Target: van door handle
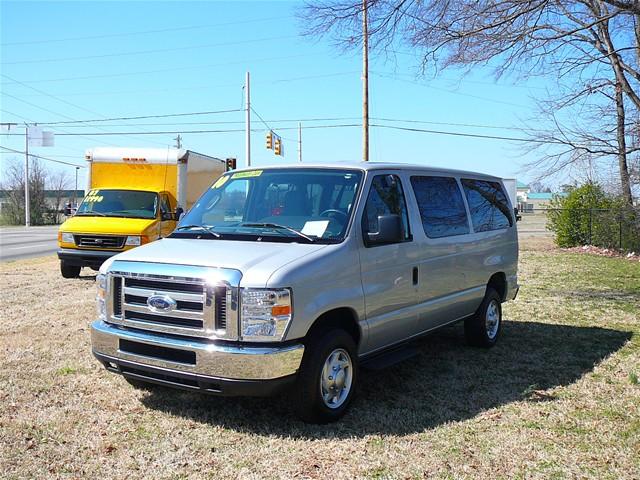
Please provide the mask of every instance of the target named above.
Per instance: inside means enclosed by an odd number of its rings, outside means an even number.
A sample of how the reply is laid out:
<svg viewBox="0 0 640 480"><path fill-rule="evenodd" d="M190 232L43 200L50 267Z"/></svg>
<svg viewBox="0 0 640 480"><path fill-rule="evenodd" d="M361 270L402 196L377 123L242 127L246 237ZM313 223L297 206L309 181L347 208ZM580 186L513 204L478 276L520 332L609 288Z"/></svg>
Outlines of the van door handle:
<svg viewBox="0 0 640 480"><path fill-rule="evenodd" d="M418 283L419 278L418 275L418 267L413 267L412 275L413 285L417 285Z"/></svg>

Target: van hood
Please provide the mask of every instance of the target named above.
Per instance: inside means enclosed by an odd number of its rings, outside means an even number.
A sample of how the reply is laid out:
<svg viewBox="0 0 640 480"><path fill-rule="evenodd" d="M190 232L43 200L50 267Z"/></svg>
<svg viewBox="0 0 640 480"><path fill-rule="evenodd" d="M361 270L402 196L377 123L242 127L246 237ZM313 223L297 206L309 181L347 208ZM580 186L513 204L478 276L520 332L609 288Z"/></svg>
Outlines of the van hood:
<svg viewBox="0 0 640 480"><path fill-rule="evenodd" d="M222 268L234 269L240 271L242 275L242 286L255 287L265 287L270 277L275 271L288 264L329 246L325 244L310 244L243 241L204 239L178 239L166 238L116 255L103 264L102 270L109 268L112 261L120 260Z"/></svg>
<svg viewBox="0 0 640 480"><path fill-rule="evenodd" d="M156 219L148 219L117 217L85 216L73 216L65 221L58 229L63 232L80 233L123 235L140 235L157 221Z"/></svg>

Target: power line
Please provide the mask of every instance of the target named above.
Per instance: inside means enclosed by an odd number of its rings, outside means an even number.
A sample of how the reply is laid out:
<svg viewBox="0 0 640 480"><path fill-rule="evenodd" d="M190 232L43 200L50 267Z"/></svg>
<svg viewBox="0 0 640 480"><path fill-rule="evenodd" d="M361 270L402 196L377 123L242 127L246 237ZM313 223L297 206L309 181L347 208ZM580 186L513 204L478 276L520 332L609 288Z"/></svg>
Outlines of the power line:
<svg viewBox="0 0 640 480"><path fill-rule="evenodd" d="M370 126L378 128L383 128L414 132L454 136L483 139L502 140L509 141L535 143L552 143L561 144L561 142L536 140L524 138L478 134L463 132L454 132L438 130L424 129L378 124L371 124ZM173 134L173 131L156 131L154 132L109 132L89 133L84 135L116 135L120 134L125 135L133 134L152 135ZM244 129L228 129L224 130L195 130L181 131L182 134L226 133L231 133L244 132ZM336 128L361 127L361 124L315 125L307 126L306 129L323 129ZM291 130L297 130L297 127L283 127L278 129L282 131ZM66 134L58 134L71 136L78 135L74 133L68 133ZM264 131L262 129L252 129L252 132Z"/></svg>
<svg viewBox="0 0 640 480"><path fill-rule="evenodd" d="M267 123L253 107L252 105L250 108L251 110L259 119L265 126L268 130L272 130L272 129Z"/></svg>
<svg viewBox="0 0 640 480"><path fill-rule="evenodd" d="M0 94L14 99L21 102L39 109L53 114L60 117L67 118L73 120L72 117L52 111L36 104L27 101L6 93L7 92L0 92ZM78 136L89 140L96 141L99 143L102 143L106 145L111 145L108 143L97 140L94 140L80 134L76 136ZM56 129L55 127L51 127L54 129L64 133L55 133L59 135L69 134L63 130ZM11 134L2 134L5 135L13 135Z"/></svg>
<svg viewBox="0 0 640 480"><path fill-rule="evenodd" d="M102 126L115 127L151 126L174 126L197 125L221 125L244 124L245 120L239 121L219 121L185 122L163 123L133 123L111 124L104 125ZM270 124L279 123L318 122L319 121L338 121L359 120L361 117L325 117L323 118L311 118L283 119L267 120ZM90 123L84 123L80 124L69 124L64 128L92 128L95 126ZM41 122L40 121L39 125L45 126L50 124Z"/></svg>
<svg viewBox="0 0 640 480"><path fill-rule="evenodd" d="M86 166L74 164L75 163L66 162L59 160L57 160L47 157L30 153L29 152L29 157L33 157L57 163L80 168L86 168ZM25 155L28 152L12 149L4 146L0 146L0 148L13 153Z"/></svg>
<svg viewBox="0 0 640 480"><path fill-rule="evenodd" d="M147 132L142 131L138 132L98 132L68 133L56 134L59 136L97 136L120 135L165 135L169 134L173 135L177 133L184 134L224 133L230 133L245 132L245 129L218 129L214 130L182 130L176 133L176 130ZM335 125L315 125L304 127L308 129L353 127L362 126L359 124L339 124ZM297 127L283 127L278 130L297 130ZM11 136L17 136L22 134L0 133L0 135ZM264 129L252 129L251 132L260 132Z"/></svg>
<svg viewBox="0 0 640 480"><path fill-rule="evenodd" d="M199 29L218 27L240 24L263 22L274 20L281 20L281 17L270 17L272 18L256 19L215 24L191 26L175 27L171 28L119 33L86 36L80 37L71 37L59 39L39 40L15 42L8 42L0 44L2 46L22 45L46 43L86 40L141 35L156 33L164 33L174 31L179 31Z"/></svg>
<svg viewBox="0 0 640 480"><path fill-rule="evenodd" d="M485 139L500 140L531 143L552 144L563 144L563 142L549 140L547 141L523 138L498 136L468 133L464 132L453 132L405 127L376 124L371 124L372 127L383 128L406 131L424 133L444 135L474 138Z"/></svg>
<svg viewBox="0 0 640 480"><path fill-rule="evenodd" d="M262 62L271 62L277 60L282 60L295 58L308 57L308 54L299 54L297 55L292 55L276 57L253 59L229 62L213 64L201 65L183 66L143 71L127 72L83 76L69 77L50 79L26 80L23 82L32 84L35 83L46 83L67 81L84 80L103 78L109 78L161 73L176 71L181 71L193 69L199 69L215 67L220 67L232 65L240 65L257 63ZM0 82L0 84L6 84L6 82Z"/></svg>
<svg viewBox="0 0 640 480"><path fill-rule="evenodd" d="M133 120L155 118L163 118L187 116L207 115L214 114L230 113L233 112L243 111L243 109L227 109L227 110L193 112L168 114L152 115L124 117L118 117L97 119L81 120L77 120L54 122L41 122L40 125L52 125L80 123L90 123L108 121L129 120ZM173 135L176 132L172 132Z"/></svg>
<svg viewBox="0 0 640 480"><path fill-rule="evenodd" d="M424 84L419 82L402 79L391 76L387 74L382 74L374 72L370 72L380 78L384 78L389 79L396 81L408 83L452 94L481 100L493 103L501 104L523 108L529 108L528 106L524 105L490 98L467 93L459 92L444 88Z"/></svg>
<svg viewBox="0 0 640 480"><path fill-rule="evenodd" d="M42 94L46 96L54 99L60 102L91 114L98 115L104 117L104 116L94 111L87 109L84 107L60 98L38 89L32 86L26 84L20 81L16 80L9 76L5 74L0 73L1 76L22 86ZM158 142L151 142L160 145L165 146L165 144L161 144ZM105 130L99 127L95 127L101 130Z"/></svg>
<svg viewBox="0 0 640 480"><path fill-rule="evenodd" d="M48 155L48 157L71 158L75 158L75 159L79 158L79 155L70 155L54 154L50 154L52 155ZM0 151L0 155L5 154L12 154L16 152L8 151ZM30 157L31 156L35 154L29 153ZM25 152L20 152L23 153Z"/></svg>
<svg viewBox="0 0 640 480"><path fill-rule="evenodd" d="M523 128L503 125L493 125L469 123L445 122L411 119L406 119L379 117L370 117L371 120L390 122L436 125L490 129L523 131ZM165 126L178 127L192 125L224 125L243 124L246 122L237 120L239 121L216 121L160 123L134 123L112 124L102 125L110 127ZM322 121L347 121L359 120L361 117L336 117L277 119L264 120L258 115L256 111L252 109L269 130L271 125L281 123L315 122ZM89 123L71 124L65 128L93 128L94 124ZM541 130L534 130L526 129L529 131L543 131ZM49 125L41 122L40 125Z"/></svg>
<svg viewBox="0 0 640 480"><path fill-rule="evenodd" d="M95 55L72 57L53 58L49 59L23 60L11 62L2 62L1 65L10 65L57 62L104 58L111 58L125 56L143 55L157 53L162 53L174 51L191 50L204 48L228 46L285 39L297 38L296 34L287 36L270 37L231 42L227 42L211 44L206 44L160 49L135 51Z"/></svg>

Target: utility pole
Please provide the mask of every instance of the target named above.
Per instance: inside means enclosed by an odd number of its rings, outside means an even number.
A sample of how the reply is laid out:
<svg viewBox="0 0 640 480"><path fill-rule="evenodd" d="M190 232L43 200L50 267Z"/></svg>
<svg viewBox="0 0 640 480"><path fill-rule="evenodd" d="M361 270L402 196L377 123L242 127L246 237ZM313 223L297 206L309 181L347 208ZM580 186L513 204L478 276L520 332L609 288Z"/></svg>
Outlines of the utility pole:
<svg viewBox="0 0 640 480"><path fill-rule="evenodd" d="M250 73L246 72L245 88L246 90L246 144L245 148L246 162L246 166L249 167L251 166L251 141L250 136L251 130L251 126L250 124L251 120L250 87Z"/></svg>
<svg viewBox="0 0 640 480"><path fill-rule="evenodd" d="M30 207L29 184L29 130L28 125L24 124L26 125L25 134L25 174L24 178L25 190L25 226L28 227L30 226Z"/></svg>
<svg viewBox="0 0 640 480"><path fill-rule="evenodd" d="M182 147L182 141L181 136L179 133L175 139L174 139L176 142L176 148L181 149Z"/></svg>
<svg viewBox="0 0 640 480"><path fill-rule="evenodd" d="M298 161L302 163L302 129L301 122L299 122L298 129Z"/></svg>
<svg viewBox="0 0 640 480"><path fill-rule="evenodd" d="M369 161L369 121L368 88L368 23L367 14L368 0L363 0L363 80L363 161Z"/></svg>
<svg viewBox="0 0 640 480"><path fill-rule="evenodd" d="M75 166L75 189L73 195L73 208L76 208L77 202L76 198L78 185L78 171L80 167Z"/></svg>

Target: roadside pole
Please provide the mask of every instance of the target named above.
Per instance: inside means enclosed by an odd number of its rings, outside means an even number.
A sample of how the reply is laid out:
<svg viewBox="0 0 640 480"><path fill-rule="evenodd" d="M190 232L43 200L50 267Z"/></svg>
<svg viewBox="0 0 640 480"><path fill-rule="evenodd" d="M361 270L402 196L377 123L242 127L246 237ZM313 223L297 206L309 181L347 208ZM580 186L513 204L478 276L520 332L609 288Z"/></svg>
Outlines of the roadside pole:
<svg viewBox="0 0 640 480"><path fill-rule="evenodd" d="M369 122L368 99L368 25L367 14L368 0L363 0L363 77L362 75L363 83L363 161L369 161Z"/></svg>
<svg viewBox="0 0 640 480"><path fill-rule="evenodd" d="M29 130L27 125L25 132L25 170L24 174L25 196L25 226L28 227L30 226L30 207L29 184Z"/></svg>
<svg viewBox="0 0 640 480"><path fill-rule="evenodd" d="M77 204L76 195L77 197L78 181L78 171L80 167L75 166L75 187L73 195L73 208L76 208Z"/></svg>
<svg viewBox="0 0 640 480"><path fill-rule="evenodd" d="M246 72L245 88L246 90L246 143L245 147L246 163L247 167L251 166L251 144L250 135L251 131L250 120L251 107L250 100L250 73Z"/></svg>
<svg viewBox="0 0 640 480"><path fill-rule="evenodd" d="M302 129L301 122L299 122L298 129L298 161L302 163Z"/></svg>

